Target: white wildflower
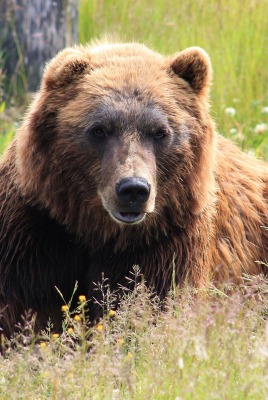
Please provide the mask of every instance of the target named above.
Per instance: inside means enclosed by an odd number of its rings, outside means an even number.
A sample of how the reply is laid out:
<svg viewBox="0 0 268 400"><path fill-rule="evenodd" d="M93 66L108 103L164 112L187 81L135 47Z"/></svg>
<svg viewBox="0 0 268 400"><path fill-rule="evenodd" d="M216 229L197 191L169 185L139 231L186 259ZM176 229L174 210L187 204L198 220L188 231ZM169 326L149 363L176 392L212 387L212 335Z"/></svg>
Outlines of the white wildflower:
<svg viewBox="0 0 268 400"><path fill-rule="evenodd" d="M259 123L261 124L257 124L254 129L255 134L259 134L263 133L268 130L268 125L265 123Z"/></svg>
<svg viewBox="0 0 268 400"><path fill-rule="evenodd" d="M182 357L180 357L178 361L178 366L180 370L181 368L181 371L184 367L184 362Z"/></svg>
<svg viewBox="0 0 268 400"><path fill-rule="evenodd" d="M268 106L266 106L262 108L261 113L264 114L268 114Z"/></svg>
<svg viewBox="0 0 268 400"><path fill-rule="evenodd" d="M230 134L234 135L238 133L236 132L238 132L236 128L231 128L230 130Z"/></svg>
<svg viewBox="0 0 268 400"><path fill-rule="evenodd" d="M225 109L225 113L227 116L234 117L236 113L236 109L232 107L228 107Z"/></svg>

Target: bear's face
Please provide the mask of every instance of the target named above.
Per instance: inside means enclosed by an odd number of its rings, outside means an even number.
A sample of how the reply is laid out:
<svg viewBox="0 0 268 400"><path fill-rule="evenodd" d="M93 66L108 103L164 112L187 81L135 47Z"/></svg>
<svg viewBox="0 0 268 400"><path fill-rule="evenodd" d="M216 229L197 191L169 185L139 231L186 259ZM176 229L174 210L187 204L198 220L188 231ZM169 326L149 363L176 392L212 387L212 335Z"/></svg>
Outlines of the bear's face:
<svg viewBox="0 0 268 400"><path fill-rule="evenodd" d="M173 130L169 121L162 108L152 99L148 100L143 94L142 88L136 85L117 88L116 93L112 90L103 90L103 94L96 100L86 91L80 93L73 103L71 102L58 114L61 122L60 131L67 132L66 139L77 135L77 141L76 145L80 145L81 150L75 149L85 156L79 168L90 171L94 165L94 175L90 177L90 182L95 181L95 190L104 208L117 223L132 224L142 222L146 214L154 212L157 192L157 182L161 177L161 169L164 180L168 173L167 160L176 141L176 134ZM77 104L82 104L75 112L77 121L73 122L73 111ZM94 74L87 80L94 79ZM88 107L81 106L88 102ZM91 88L91 83L87 82Z"/></svg>
<svg viewBox="0 0 268 400"><path fill-rule="evenodd" d="M47 67L40 92L29 114L27 128L22 129L17 139L18 167L22 178L28 176L22 186L27 194L35 195L39 204L43 204L55 216L66 224L71 225L69 214L74 208L80 210L83 220L87 219L86 214L103 222L107 217L119 224L128 225L140 224L157 216L167 205L178 208L178 214L186 212L179 204L190 205L191 198L197 197L200 203L205 195L206 188L202 187L202 172L198 171L202 158L210 156L213 126L208 117L207 94L210 77L210 65L208 57L202 50L195 48L180 53L172 59L166 59L142 46L135 45L112 45L66 50L58 55ZM205 174L211 174L209 166Z"/></svg>
<svg viewBox="0 0 268 400"><path fill-rule="evenodd" d="M165 140L167 146L169 143L170 128L166 117L155 104L149 104L138 97L138 88L135 93L124 92L113 94L95 108L89 119L85 132L86 139L95 164L99 166L98 188L97 190L103 206L116 222L129 224L141 222L146 214L154 211L157 186L156 151L161 151L161 145L156 143Z"/></svg>

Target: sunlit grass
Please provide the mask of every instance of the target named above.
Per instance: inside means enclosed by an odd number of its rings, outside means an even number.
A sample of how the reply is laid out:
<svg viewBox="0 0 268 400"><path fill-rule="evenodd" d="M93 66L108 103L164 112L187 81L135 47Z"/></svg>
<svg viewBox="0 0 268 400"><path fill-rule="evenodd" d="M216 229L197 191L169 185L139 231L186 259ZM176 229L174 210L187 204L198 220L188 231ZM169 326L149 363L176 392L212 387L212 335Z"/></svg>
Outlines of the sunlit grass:
<svg viewBox="0 0 268 400"><path fill-rule="evenodd" d="M266 319L268 311L267 282L261 278L245 278L244 284L237 288L226 286L224 292L212 287L200 297L189 288L170 294L164 311L160 307L160 301L142 284L137 284L132 293L126 293L117 312L111 309L98 324L90 328L86 325L85 312L87 305L86 298L79 302L76 310L70 311L69 307L63 307L64 324L63 333L55 332L51 324L39 339L31 335L30 323L21 335L6 347L5 357L0 359L0 399L30 398L35 399L138 399L151 400L160 399L242 399L266 399L268 394L268 327ZM20 344L24 339L27 346Z"/></svg>
<svg viewBox="0 0 268 400"><path fill-rule="evenodd" d="M15 125L12 123L6 123L2 122L1 121L2 125L0 129L0 155L8 145L14 136L15 132Z"/></svg>
<svg viewBox="0 0 268 400"><path fill-rule="evenodd" d="M16 126L16 123L14 122L9 118L5 115L5 103L4 101L0 102L0 154L2 153L12 139L14 135Z"/></svg>

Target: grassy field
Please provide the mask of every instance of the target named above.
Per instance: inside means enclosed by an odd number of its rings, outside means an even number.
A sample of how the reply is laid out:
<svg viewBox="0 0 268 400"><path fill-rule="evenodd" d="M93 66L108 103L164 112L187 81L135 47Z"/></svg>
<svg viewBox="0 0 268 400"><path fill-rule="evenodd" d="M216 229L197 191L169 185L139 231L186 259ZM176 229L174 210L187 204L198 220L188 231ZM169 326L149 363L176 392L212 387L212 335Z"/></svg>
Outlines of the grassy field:
<svg viewBox="0 0 268 400"><path fill-rule="evenodd" d="M161 399L173 400L196 399L257 400L268 399L268 282L261 278L245 278L243 284L236 289L230 285L221 290L211 287L204 293L198 293L186 288L182 293L173 289L163 313L158 300L141 284L137 286L134 293L125 295L120 308L115 314L111 312L95 327L88 331L84 318L85 303L83 298L74 313L70 314L67 306L63 310L65 317L64 333L60 336L51 326L37 339L31 332L31 324L27 322L20 335L11 342L3 341L2 345L5 349L5 357L0 357L0 400L19 399L92 399L96 400ZM268 0L250 0L243 2L236 0L204 0L176 2L170 0L144 1L80 0L80 42L84 43L103 34L113 35L125 40L141 41L167 55L194 45L202 46L210 54L214 69L214 80L211 93L212 113L220 133L235 140L244 150L268 160L268 25L267 20ZM5 148L13 136L23 110L18 109L15 98L8 110L0 97L0 153Z"/></svg>
<svg viewBox="0 0 268 400"><path fill-rule="evenodd" d="M180 292L173 291L168 299L165 312L161 311L159 301L141 284L137 285L133 293L126 293L117 312L111 310L99 324L88 331L84 321L85 302L82 298L75 312L70 315L67 304L63 306L65 321L64 333L59 336L51 327L38 339L31 336L28 324L22 334L10 344L5 358L0 358L0 399L79 399L114 400L201 399L259 400L268 398L268 326L265 320L268 314L267 282L259 278L251 279L245 277L245 283L238 288L226 287L224 291L213 288L207 289L206 298L202 300L188 288ZM21 341L28 345L22 346Z"/></svg>

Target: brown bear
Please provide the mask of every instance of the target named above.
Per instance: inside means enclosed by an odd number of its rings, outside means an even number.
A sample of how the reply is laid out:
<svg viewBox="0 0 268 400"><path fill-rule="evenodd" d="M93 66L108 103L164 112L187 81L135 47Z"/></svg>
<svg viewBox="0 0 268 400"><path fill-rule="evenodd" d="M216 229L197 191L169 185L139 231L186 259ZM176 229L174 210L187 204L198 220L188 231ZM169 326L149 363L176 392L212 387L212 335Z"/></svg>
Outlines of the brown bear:
<svg viewBox="0 0 268 400"><path fill-rule="evenodd" d="M36 312L40 327L50 315L56 320L60 319L62 301L55 286L69 299L78 280L78 294L86 294L89 300L94 296L94 283L100 281L102 274L109 279L112 291L125 282L133 265L138 265L146 282L163 299L170 289L173 272L177 285L187 283L196 287L207 285L210 281L239 280L243 273L260 273L263 265L258 262L268 259L268 220L268 165L238 150L235 145L217 134L209 112L209 90L212 72L210 60L206 52L197 47L189 48L171 57L164 57L141 44L106 43L70 48L59 53L46 67L40 88L14 140L3 156L1 164L0 199L0 305L2 330L9 336L25 310L30 309ZM97 307L90 301L90 318L98 317Z"/></svg>

